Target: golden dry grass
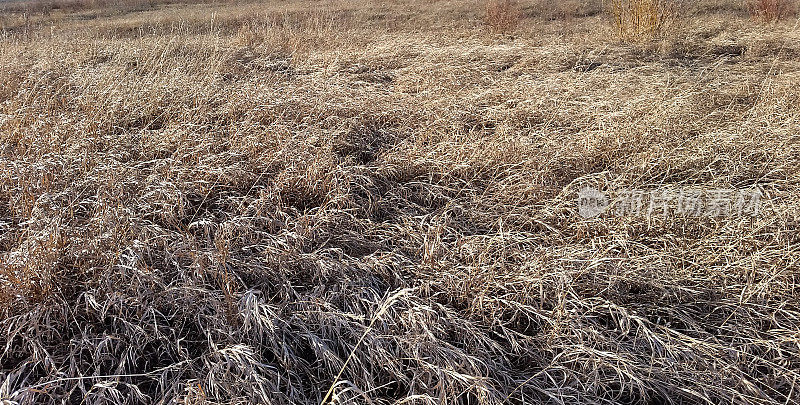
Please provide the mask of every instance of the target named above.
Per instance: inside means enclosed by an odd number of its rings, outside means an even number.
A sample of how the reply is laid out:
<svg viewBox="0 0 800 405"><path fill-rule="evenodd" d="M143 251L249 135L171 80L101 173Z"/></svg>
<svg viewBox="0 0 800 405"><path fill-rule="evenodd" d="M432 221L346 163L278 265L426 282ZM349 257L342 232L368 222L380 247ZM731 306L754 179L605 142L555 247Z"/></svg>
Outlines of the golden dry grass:
<svg viewBox="0 0 800 405"><path fill-rule="evenodd" d="M0 398L7 403L275 403L535 403L684 403L787 404L800 402L800 267L800 33L796 19L761 25L751 19L744 3L716 0L700 1L678 16L682 29L649 41L619 42L601 4L585 2L556 12L549 1L519 2L522 19L513 37L486 32L484 1L415 1L298 0L263 4L123 5L28 12L9 6L0 16ZM759 188L765 195L757 218L613 217L585 220L577 214L576 191L586 184L608 188Z"/></svg>

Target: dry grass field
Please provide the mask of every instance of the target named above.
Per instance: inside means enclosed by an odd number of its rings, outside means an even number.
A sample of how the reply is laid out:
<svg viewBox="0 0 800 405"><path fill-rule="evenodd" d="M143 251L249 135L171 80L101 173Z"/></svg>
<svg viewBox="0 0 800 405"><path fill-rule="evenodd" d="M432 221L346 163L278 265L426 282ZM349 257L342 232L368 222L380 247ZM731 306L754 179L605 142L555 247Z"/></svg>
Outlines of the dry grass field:
<svg viewBox="0 0 800 405"><path fill-rule="evenodd" d="M346 404L800 404L800 27L794 10L735 0L672 1L636 0L657 13L634 22L619 1L304 0L182 4L160 1L88 1L0 4L0 401L4 404ZM759 189L763 197L758 216L610 215L589 219L578 216L577 194L586 185L603 189Z"/></svg>

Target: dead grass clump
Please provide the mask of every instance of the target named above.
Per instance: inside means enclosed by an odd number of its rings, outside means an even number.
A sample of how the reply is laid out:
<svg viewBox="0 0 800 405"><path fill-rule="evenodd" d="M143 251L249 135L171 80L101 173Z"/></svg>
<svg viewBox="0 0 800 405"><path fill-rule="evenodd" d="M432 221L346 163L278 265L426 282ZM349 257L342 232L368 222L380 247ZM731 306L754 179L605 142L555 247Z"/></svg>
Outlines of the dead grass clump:
<svg viewBox="0 0 800 405"><path fill-rule="evenodd" d="M517 28L521 17L521 13L515 0L489 0L486 5L486 14L485 21L491 32L496 33L509 33L513 31Z"/></svg>
<svg viewBox="0 0 800 405"><path fill-rule="evenodd" d="M796 14L797 10L797 6L793 0L750 0L748 3L748 8L752 16L756 19L768 22L776 21L790 16Z"/></svg>
<svg viewBox="0 0 800 405"><path fill-rule="evenodd" d="M617 36L624 40L636 40L649 39L664 34L675 20L675 4L667 0L612 0L610 4L610 11L614 30Z"/></svg>

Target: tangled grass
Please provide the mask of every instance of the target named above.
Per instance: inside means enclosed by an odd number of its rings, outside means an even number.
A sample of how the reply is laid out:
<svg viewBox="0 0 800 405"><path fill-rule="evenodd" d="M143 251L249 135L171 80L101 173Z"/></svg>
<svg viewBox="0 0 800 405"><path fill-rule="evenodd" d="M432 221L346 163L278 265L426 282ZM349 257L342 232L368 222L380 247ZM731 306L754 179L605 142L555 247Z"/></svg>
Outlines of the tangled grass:
<svg viewBox="0 0 800 405"><path fill-rule="evenodd" d="M108 9L34 15L2 14L0 75L0 398L6 403L226 403L558 403L720 403L753 404L797 403L800 350L798 202L800 186L800 52L797 27L787 20L766 28L731 10L692 13L682 37L629 45L606 40L604 15L575 16L569 23L529 14L513 38L489 36L480 28L483 5L456 2L299 2L174 6L127 12ZM637 187L759 188L765 196L757 218L613 217L585 220L577 215L576 191L585 184L608 188Z"/></svg>

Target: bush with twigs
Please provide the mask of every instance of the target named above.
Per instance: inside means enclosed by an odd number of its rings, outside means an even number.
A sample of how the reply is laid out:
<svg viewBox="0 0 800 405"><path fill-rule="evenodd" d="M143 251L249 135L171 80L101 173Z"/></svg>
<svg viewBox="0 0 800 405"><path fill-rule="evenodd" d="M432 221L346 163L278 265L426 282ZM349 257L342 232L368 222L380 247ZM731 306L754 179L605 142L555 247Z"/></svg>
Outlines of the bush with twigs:
<svg viewBox="0 0 800 405"><path fill-rule="evenodd" d="M518 26L521 15L517 2L514 0L489 0L486 5L486 24L493 33L508 33L514 31Z"/></svg>
<svg viewBox="0 0 800 405"><path fill-rule="evenodd" d="M797 10L796 3L792 0L750 0L748 4L748 9L753 17L765 21L776 21L795 14Z"/></svg>

